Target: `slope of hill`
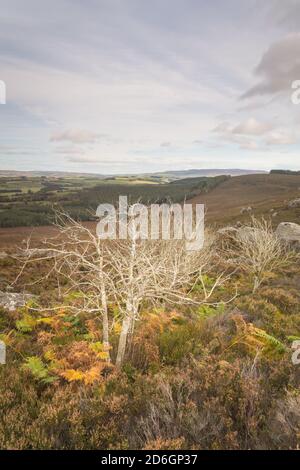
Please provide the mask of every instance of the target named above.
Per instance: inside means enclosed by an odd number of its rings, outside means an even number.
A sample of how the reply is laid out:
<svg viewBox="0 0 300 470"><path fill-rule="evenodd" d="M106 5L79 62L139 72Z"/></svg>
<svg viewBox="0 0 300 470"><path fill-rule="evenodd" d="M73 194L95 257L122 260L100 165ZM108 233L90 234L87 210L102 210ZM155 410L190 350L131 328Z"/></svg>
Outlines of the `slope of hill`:
<svg viewBox="0 0 300 470"><path fill-rule="evenodd" d="M197 196L189 201L195 203L202 203L206 204L207 218L210 222L215 222L219 224L230 223L239 220L245 219L249 215L241 215L241 211L243 207L251 206L255 215L268 215L272 209L276 215L273 218L275 223L280 222L284 220L299 223L300 219L300 208L289 209L286 204L291 200L300 197L300 175L272 174L256 174L233 177L227 180L207 194Z"/></svg>

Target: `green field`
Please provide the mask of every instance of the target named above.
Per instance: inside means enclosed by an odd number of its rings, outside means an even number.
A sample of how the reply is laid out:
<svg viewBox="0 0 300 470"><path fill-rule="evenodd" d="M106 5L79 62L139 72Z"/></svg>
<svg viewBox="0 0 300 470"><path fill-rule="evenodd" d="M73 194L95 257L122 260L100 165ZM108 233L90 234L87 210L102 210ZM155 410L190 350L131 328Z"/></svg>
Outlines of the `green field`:
<svg viewBox="0 0 300 470"><path fill-rule="evenodd" d="M47 225L53 221L53 207L61 207L74 217L84 220L93 220L92 214L100 203L109 203L116 204L120 195L127 195L130 203L139 201L145 204L167 202L165 201L179 202L208 192L230 177L226 176L190 178L168 182L163 178L129 176L102 178L81 176L77 177L70 177L20 176L18 177L0 177L0 227L34 226Z"/></svg>

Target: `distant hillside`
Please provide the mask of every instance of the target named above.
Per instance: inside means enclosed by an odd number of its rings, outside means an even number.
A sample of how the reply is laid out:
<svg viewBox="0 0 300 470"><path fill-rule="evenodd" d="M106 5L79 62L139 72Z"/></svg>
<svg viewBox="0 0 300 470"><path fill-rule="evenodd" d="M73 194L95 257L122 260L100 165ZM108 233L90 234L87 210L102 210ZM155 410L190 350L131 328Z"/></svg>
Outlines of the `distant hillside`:
<svg viewBox="0 0 300 470"><path fill-rule="evenodd" d="M169 171L161 172L152 174L152 176L161 176L178 179L184 178L199 177L204 176L211 177L223 175L233 176L237 176L251 174L266 174L266 171L258 170L236 169L187 169L189 170Z"/></svg>
<svg viewBox="0 0 300 470"><path fill-rule="evenodd" d="M88 177L99 178L104 179L107 175L91 173L66 172L62 171L28 171L6 170L0 170L0 177L42 177L57 178L80 177Z"/></svg>
<svg viewBox="0 0 300 470"><path fill-rule="evenodd" d="M251 174L262 174L267 172L259 170L235 169L190 169L186 170L179 170L149 173L145 174L135 174L131 173L125 174L106 174L88 173L57 171L27 171L5 170L0 170L0 177L40 177L57 178L90 177L102 179L110 177L142 177L146 176L155 179L176 179L196 177L213 177L222 175L235 176Z"/></svg>
<svg viewBox="0 0 300 470"><path fill-rule="evenodd" d="M129 194L131 202L141 199L146 202L161 202L169 198L174 202L178 202L186 198L187 202L202 203L206 205L206 223L221 226L234 224L239 221L248 223L250 215L261 216L271 220L275 227L283 221L300 223L300 208L288 206L288 202L300 197L300 175L271 173L267 174L244 175L235 177L223 176L217 178L181 179L168 183L153 185L134 184L130 185L107 183L103 181L97 182L96 186L81 188L72 187L71 191L52 191L48 186L46 191L38 187L32 187L32 193L15 193L10 195L4 192L0 197L3 201L2 206L0 201L0 247L7 246L15 243L19 243L33 232L32 226L50 223L53 203L57 202L72 213L77 212L84 221L87 217L83 213L85 208L92 208L100 202L115 201L119 194ZM34 229L35 239L44 238L54 231L47 227L38 227ZM252 206L253 212L241 214L242 208ZM22 229L1 228L1 227L23 226ZM13 198L13 203L5 202L7 197ZM95 222L86 222L90 227L94 227ZM16 185L15 179L11 184ZM67 184L66 181L58 184ZM25 192L25 187L21 187Z"/></svg>
<svg viewBox="0 0 300 470"><path fill-rule="evenodd" d="M144 203L181 202L202 193L207 193L230 177L223 175L216 177L205 177L181 179L157 183L127 177L104 179L85 177L66 178L28 176L0 178L0 227L8 227L46 225L53 221L53 206L60 206L73 217L86 221L93 219L91 213L95 213L97 206L101 203L117 204L120 195L127 195L131 204L138 201Z"/></svg>
<svg viewBox="0 0 300 470"><path fill-rule="evenodd" d="M294 175L300 175L300 171L288 170L280 169L276 169L278 170L272 170L271 169L270 174L277 174Z"/></svg>
<svg viewBox="0 0 300 470"><path fill-rule="evenodd" d="M275 226L281 221L300 223L300 208L288 208L288 202L292 200L300 197L300 175L288 174L276 173L269 174L244 175L230 178L220 184L207 194L199 194L188 202L201 203L206 204L207 220L222 225L228 224L249 219L249 214L241 214L241 208L251 206L253 209L253 215L258 216L271 217Z"/></svg>

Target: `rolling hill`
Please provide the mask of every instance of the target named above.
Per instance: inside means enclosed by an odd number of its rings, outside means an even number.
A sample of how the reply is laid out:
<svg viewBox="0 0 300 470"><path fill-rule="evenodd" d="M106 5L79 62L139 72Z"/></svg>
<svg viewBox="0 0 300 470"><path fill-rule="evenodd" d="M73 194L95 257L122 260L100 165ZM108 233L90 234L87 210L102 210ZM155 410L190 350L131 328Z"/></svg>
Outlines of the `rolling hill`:
<svg viewBox="0 0 300 470"><path fill-rule="evenodd" d="M207 213L207 220L221 225L242 220L249 216L245 215L241 215L241 208L251 206L255 215L270 215L270 210L274 211L273 216L274 224L278 223L282 221L300 222L300 208L288 209L287 202L300 197L300 175L273 174L262 174L246 175L233 177L225 181L208 193L194 197L189 202L205 204Z"/></svg>
<svg viewBox="0 0 300 470"><path fill-rule="evenodd" d="M300 175L292 174L273 174L252 174L225 178L216 187L212 187L208 192L202 192L187 201L194 203L204 203L206 207L206 217L207 223L214 224L221 226L247 220L250 214L241 214L242 207L253 207L252 215L259 216L271 217L275 227L282 221L300 223L300 208L288 208L289 201L300 197ZM0 228L0 245L1 249L12 244L19 243L24 239L32 235L34 239L44 238L54 233L54 229L48 226L32 227ZM185 186L184 179L168 184L173 194L179 194ZM193 189L194 183L193 178L187 180L189 189ZM96 197L97 193L93 189L85 191L85 195L90 197L88 192L92 191L92 195ZM153 190L157 198L157 185L151 185ZM143 188L149 195L151 190L148 185ZM95 222L85 222L88 226L93 227ZM134 187L130 190L140 191L140 187ZM110 184L105 189L112 188ZM119 190L124 190L125 186Z"/></svg>

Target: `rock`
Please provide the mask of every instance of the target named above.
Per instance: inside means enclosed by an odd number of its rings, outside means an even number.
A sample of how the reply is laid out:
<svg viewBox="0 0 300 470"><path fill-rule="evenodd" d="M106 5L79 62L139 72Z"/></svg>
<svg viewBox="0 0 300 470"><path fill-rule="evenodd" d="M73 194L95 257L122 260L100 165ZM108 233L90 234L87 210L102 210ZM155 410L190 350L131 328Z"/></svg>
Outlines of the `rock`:
<svg viewBox="0 0 300 470"><path fill-rule="evenodd" d="M0 291L0 307L2 307L9 311L13 311L17 309L16 308L20 307L24 307L26 303L35 297L31 294L17 293L12 293L4 292Z"/></svg>
<svg viewBox="0 0 300 470"><path fill-rule="evenodd" d="M237 232L237 228L231 226L227 226L218 230L217 233L221 235L229 235L227 236L235 235Z"/></svg>
<svg viewBox="0 0 300 470"><path fill-rule="evenodd" d="M244 207L240 210L240 214L243 214L252 212L252 210L253 210L251 206L247 206L249 207Z"/></svg>
<svg viewBox="0 0 300 470"><path fill-rule="evenodd" d="M278 214L278 212L273 212L272 215L272 217L276 217Z"/></svg>
<svg viewBox="0 0 300 470"><path fill-rule="evenodd" d="M293 200L288 203L288 208L300 208L300 198Z"/></svg>
<svg viewBox="0 0 300 470"><path fill-rule="evenodd" d="M282 243L284 243L287 247L297 251L298 253L300 250L300 225L295 223L285 222L283 222L277 227L276 232L277 236L278 236Z"/></svg>
<svg viewBox="0 0 300 470"><path fill-rule="evenodd" d="M295 248L300 248L300 225L295 223L287 222L283 222L278 225L278 226L276 230L276 233L279 238L279 239L288 244L297 247Z"/></svg>

